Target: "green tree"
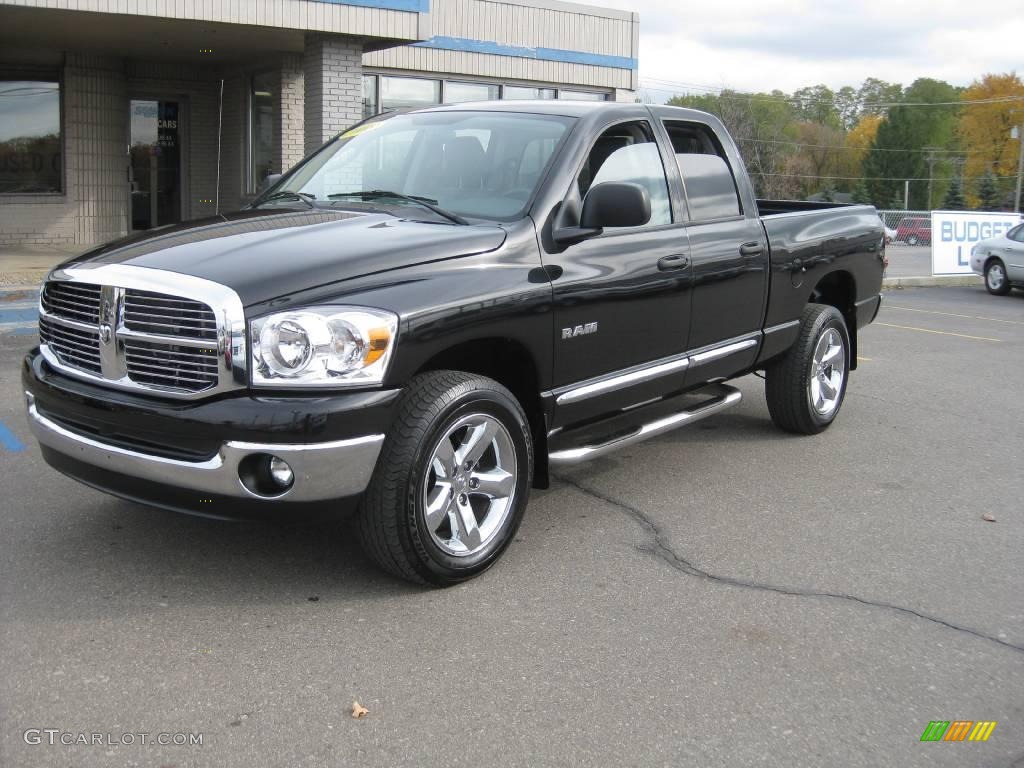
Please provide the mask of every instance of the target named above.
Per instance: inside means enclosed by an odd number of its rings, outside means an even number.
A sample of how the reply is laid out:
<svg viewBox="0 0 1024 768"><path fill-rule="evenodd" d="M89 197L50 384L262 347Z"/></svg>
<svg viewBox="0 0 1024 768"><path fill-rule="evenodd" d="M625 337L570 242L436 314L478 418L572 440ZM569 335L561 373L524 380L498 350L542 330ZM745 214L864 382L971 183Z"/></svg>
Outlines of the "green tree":
<svg viewBox="0 0 1024 768"><path fill-rule="evenodd" d="M876 78L867 78L857 91L857 99L860 110L859 117L866 115L886 116L890 108L876 105L898 103L903 99L903 89L900 84L887 82Z"/></svg>
<svg viewBox="0 0 1024 768"><path fill-rule="evenodd" d="M852 194L852 199L854 203L863 204L874 204L867 186L862 178L853 189Z"/></svg>
<svg viewBox="0 0 1024 768"><path fill-rule="evenodd" d="M995 176L989 167L980 178L977 185L977 193L980 203L981 210L996 210L1000 205L1002 196Z"/></svg>
<svg viewBox="0 0 1024 768"><path fill-rule="evenodd" d="M906 91L903 100L909 105L893 107L880 125L864 163L864 173L873 199L893 199L901 192L904 179L926 179L929 175L928 163L922 150L929 146L946 149L955 147L956 106L912 106L908 104L934 104L958 101L958 91L946 82L923 78L914 82ZM927 199L928 184L911 184L910 208L931 209L933 201ZM935 163L935 177L941 179L949 175L943 164Z"/></svg>
<svg viewBox="0 0 1024 768"><path fill-rule="evenodd" d="M967 209L967 204L963 192L963 188L959 177L954 176L950 181L945 195L941 205L942 210L958 211Z"/></svg>
<svg viewBox="0 0 1024 768"><path fill-rule="evenodd" d="M836 93L826 86L820 84L801 88L793 93L792 99L797 119L807 122L838 128L842 125L842 119L836 105Z"/></svg>

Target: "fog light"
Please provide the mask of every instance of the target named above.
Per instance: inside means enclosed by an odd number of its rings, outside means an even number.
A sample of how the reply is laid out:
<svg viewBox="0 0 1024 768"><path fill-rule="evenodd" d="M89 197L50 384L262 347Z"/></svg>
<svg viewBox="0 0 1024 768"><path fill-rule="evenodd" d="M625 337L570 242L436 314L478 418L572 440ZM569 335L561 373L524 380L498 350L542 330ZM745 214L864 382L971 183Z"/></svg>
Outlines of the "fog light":
<svg viewBox="0 0 1024 768"><path fill-rule="evenodd" d="M294 480L294 473L289 464L279 457L271 456L269 463L269 472L272 479L281 489L285 489L290 488Z"/></svg>

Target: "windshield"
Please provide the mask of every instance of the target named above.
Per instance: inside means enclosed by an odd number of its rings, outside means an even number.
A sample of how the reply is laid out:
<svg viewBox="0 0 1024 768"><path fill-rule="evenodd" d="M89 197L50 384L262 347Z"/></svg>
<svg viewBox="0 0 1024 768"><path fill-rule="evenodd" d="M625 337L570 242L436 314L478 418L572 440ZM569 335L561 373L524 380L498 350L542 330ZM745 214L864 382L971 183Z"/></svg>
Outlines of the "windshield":
<svg viewBox="0 0 1024 768"><path fill-rule="evenodd" d="M458 216L506 221L521 218L558 146L572 124L570 117L494 112L448 111L404 114L358 125L313 157L273 191L313 195L317 201L336 200L352 193L385 190L409 197L418 197ZM378 198L373 202L416 207L415 201ZM358 196L344 202L359 202Z"/></svg>

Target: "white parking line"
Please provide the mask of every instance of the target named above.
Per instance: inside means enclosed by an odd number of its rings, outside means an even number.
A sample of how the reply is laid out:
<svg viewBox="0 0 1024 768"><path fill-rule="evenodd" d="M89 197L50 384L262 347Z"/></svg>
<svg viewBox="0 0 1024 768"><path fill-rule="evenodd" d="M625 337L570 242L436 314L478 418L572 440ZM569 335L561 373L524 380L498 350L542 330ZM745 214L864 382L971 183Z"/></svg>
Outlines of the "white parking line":
<svg viewBox="0 0 1024 768"><path fill-rule="evenodd" d="M1011 324L1024 325L1024 321L1018 321L1008 320L984 316L979 316L921 309L885 304L884 309L891 309L948 316L971 319L976 319Z"/></svg>

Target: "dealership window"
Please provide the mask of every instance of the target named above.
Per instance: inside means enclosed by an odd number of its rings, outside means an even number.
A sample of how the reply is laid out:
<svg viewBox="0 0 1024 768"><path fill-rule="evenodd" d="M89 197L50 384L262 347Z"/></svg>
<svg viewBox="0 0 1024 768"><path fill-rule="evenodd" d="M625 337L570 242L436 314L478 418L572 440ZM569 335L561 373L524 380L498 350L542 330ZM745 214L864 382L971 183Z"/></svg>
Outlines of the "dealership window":
<svg viewBox="0 0 1024 768"><path fill-rule="evenodd" d="M362 102L363 108L362 113L364 119L371 117L379 113L378 104L378 92L377 77L373 75L364 75L362 78Z"/></svg>
<svg viewBox="0 0 1024 768"><path fill-rule="evenodd" d="M253 76L251 80L250 115L251 137L251 189L255 191L267 176L280 170L274 168L274 151L273 132L274 110L274 78L272 73L261 73Z"/></svg>
<svg viewBox="0 0 1024 768"><path fill-rule="evenodd" d="M0 193L57 193L62 191L62 158L60 88L58 79L0 74Z"/></svg>
<svg viewBox="0 0 1024 768"><path fill-rule="evenodd" d="M558 98L564 100L600 101L604 101L607 98L605 93L560 89L558 93Z"/></svg>
<svg viewBox="0 0 1024 768"><path fill-rule="evenodd" d="M503 90L503 98L509 100L540 100L556 99L556 90L549 88L540 88L517 86L505 86Z"/></svg>
<svg viewBox="0 0 1024 768"><path fill-rule="evenodd" d="M446 82L444 98L446 103L453 104L467 102L497 100L499 96L499 86L495 84L459 82Z"/></svg>
<svg viewBox="0 0 1024 768"><path fill-rule="evenodd" d="M404 107L418 107L440 103L440 80L381 76L380 81L380 106L382 112Z"/></svg>

